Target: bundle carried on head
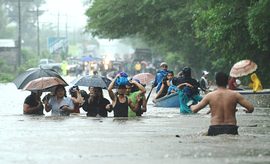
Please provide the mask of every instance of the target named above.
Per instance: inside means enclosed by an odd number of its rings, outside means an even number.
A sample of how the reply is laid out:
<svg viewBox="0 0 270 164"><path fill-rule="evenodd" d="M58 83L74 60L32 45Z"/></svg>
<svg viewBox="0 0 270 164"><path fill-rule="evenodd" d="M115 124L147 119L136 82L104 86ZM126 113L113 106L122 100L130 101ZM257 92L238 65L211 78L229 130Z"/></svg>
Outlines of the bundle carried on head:
<svg viewBox="0 0 270 164"><path fill-rule="evenodd" d="M128 74L124 72L120 72L119 74L120 76L116 79L115 84L116 86L120 86L127 85L129 84L128 75Z"/></svg>

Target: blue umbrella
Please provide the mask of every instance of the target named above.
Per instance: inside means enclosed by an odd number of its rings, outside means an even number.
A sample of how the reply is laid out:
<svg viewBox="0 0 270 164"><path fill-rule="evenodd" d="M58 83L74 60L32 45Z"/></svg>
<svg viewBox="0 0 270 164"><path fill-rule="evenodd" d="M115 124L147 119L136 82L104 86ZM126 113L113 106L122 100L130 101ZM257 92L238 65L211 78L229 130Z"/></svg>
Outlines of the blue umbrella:
<svg viewBox="0 0 270 164"><path fill-rule="evenodd" d="M86 57L82 57L81 60L81 61L86 62L95 61L95 59L93 57L89 56L84 56Z"/></svg>

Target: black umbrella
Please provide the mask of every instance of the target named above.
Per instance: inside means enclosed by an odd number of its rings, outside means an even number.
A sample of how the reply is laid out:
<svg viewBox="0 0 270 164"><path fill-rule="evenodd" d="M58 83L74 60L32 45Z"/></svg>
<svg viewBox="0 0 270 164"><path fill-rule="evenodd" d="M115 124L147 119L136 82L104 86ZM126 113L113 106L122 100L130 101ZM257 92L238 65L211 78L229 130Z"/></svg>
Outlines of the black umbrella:
<svg viewBox="0 0 270 164"><path fill-rule="evenodd" d="M32 69L25 72L17 76L13 82L17 87L19 89L23 89L30 81L43 77L56 77L64 81L65 83L65 81L57 72L52 69L35 68L37 69Z"/></svg>
<svg viewBox="0 0 270 164"><path fill-rule="evenodd" d="M82 76L76 79L71 82L72 85L91 87L99 87L104 89L108 89L107 88L111 82L111 80L103 76L95 75L89 76L91 75L85 75L87 76Z"/></svg>

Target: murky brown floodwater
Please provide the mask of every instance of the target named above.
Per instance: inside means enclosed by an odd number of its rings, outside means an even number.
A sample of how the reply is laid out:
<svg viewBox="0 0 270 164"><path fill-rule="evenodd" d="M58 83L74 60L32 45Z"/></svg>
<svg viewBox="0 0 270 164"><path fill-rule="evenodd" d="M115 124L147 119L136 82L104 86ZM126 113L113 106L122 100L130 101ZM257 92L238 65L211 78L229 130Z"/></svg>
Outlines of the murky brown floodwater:
<svg viewBox="0 0 270 164"><path fill-rule="evenodd" d="M90 118L86 117L84 112L80 115L73 115L69 117L51 117L49 113L44 116L28 116L22 115L22 107L24 99L30 92L17 90L13 83L7 84L0 84L0 100L1 104L0 113L0 160L2 164L11 163L44 163L57 164L61 163L70 164L76 163L80 164L85 163L192 163L270 163L270 108L257 108L253 114L245 114L242 110L238 111L237 116L239 128L239 136L224 135L213 137L204 136L204 133L207 131L210 119L210 115L205 115L207 108L196 115L180 115L178 107L169 109L153 107L151 103L148 106L148 111L142 118L118 119L113 118L111 113L109 118Z"/></svg>

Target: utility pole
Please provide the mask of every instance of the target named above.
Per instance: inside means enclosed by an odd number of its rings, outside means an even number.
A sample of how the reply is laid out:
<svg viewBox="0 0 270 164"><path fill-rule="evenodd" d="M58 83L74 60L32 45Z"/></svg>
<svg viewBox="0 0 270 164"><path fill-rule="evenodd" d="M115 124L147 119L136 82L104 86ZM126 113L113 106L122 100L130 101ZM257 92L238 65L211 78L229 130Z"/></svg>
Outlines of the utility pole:
<svg viewBox="0 0 270 164"><path fill-rule="evenodd" d="M40 36L39 21L39 7L37 6L36 12L37 16L36 14L37 18L37 52L39 58L40 55Z"/></svg>
<svg viewBox="0 0 270 164"><path fill-rule="evenodd" d="M40 13L44 12L44 10L40 10L39 7L38 3L36 6L36 9L34 10L28 11L31 12L35 13L37 25L36 29L37 28L36 32L37 30L37 54L39 58L40 54L40 30L39 21L39 17Z"/></svg>
<svg viewBox="0 0 270 164"><path fill-rule="evenodd" d="M60 35L59 32L59 25L60 13L58 11L57 20L57 37L58 39Z"/></svg>
<svg viewBox="0 0 270 164"><path fill-rule="evenodd" d="M66 17L65 30L65 36L67 40L68 37L68 15L66 13Z"/></svg>
<svg viewBox="0 0 270 164"><path fill-rule="evenodd" d="M17 45L18 43L17 47L18 45L17 60L17 66L19 67L21 64L21 0L18 0L18 41Z"/></svg>

